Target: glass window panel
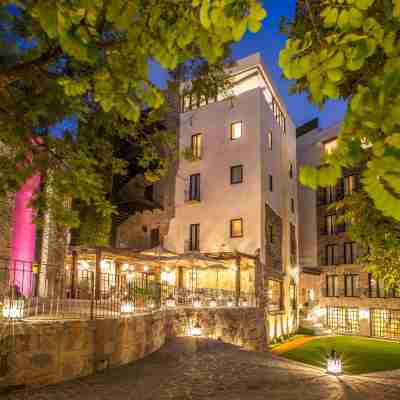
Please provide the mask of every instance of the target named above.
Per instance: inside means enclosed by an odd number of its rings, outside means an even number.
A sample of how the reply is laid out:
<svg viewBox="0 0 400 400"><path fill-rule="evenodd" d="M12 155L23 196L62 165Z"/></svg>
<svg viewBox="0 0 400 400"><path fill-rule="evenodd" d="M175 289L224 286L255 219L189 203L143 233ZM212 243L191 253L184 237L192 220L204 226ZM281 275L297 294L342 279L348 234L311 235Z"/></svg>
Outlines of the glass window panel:
<svg viewBox="0 0 400 400"><path fill-rule="evenodd" d="M231 139L234 140L239 139L242 135L242 122L240 121L241 122L232 123L231 126Z"/></svg>

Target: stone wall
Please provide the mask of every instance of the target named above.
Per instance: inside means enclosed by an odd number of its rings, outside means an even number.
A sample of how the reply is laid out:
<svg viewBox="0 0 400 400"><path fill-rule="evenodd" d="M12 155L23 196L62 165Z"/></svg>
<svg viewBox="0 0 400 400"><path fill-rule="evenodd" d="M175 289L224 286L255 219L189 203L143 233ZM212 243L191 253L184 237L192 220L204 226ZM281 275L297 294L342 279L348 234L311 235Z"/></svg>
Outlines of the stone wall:
<svg viewBox="0 0 400 400"><path fill-rule="evenodd" d="M249 307L250 308L224 308L212 309L208 308L200 309L184 308L167 310L166 327L166 331L167 337L180 336L187 335L189 327L199 321L204 336L216 339L228 343L240 346L248 350L259 351L265 351L267 347L267 343L265 330L264 313L262 309Z"/></svg>
<svg viewBox="0 0 400 400"><path fill-rule="evenodd" d="M50 384L91 374L97 371L131 362L141 358L159 349L165 343L165 314L160 311L150 314L133 316L128 318L87 321L44 322L16 323L14 336L3 337L1 348L2 368L0 368L0 385L33 385ZM11 330L2 329L3 334Z"/></svg>
<svg viewBox="0 0 400 400"><path fill-rule="evenodd" d="M283 271L282 252L282 238L283 236L282 219L268 204L265 205L266 219L266 223L265 227L266 231L266 247L265 252L266 258L265 262L267 270L270 269L277 271ZM270 231L272 226L272 232Z"/></svg>

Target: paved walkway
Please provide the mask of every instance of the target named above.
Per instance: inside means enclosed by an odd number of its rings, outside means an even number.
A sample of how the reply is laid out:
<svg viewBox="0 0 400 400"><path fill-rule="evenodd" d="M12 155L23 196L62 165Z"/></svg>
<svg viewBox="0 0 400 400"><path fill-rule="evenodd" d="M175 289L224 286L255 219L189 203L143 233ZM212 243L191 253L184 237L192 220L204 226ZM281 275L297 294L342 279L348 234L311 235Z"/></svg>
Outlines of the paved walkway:
<svg viewBox="0 0 400 400"><path fill-rule="evenodd" d="M285 343L283 343L278 346L274 347L271 351L275 354L281 354L294 349L302 346L309 341L314 339L318 337L314 336L301 336L303 337L296 338Z"/></svg>
<svg viewBox="0 0 400 400"><path fill-rule="evenodd" d="M321 371L282 359L276 356L245 351L230 345L204 339L184 338L172 342L156 353L139 362L92 376L32 391L22 391L0 397L11 400L183 400L346 400L400 400L400 371L351 377L336 378L325 374Z"/></svg>

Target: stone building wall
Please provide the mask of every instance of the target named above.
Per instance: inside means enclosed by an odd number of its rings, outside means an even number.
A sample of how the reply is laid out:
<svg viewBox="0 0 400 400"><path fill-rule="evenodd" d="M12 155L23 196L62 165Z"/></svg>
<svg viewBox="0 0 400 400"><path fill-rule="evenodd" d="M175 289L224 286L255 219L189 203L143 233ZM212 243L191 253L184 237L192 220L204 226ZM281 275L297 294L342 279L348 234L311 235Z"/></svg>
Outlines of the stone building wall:
<svg viewBox="0 0 400 400"><path fill-rule="evenodd" d="M266 221L265 225L266 235L266 247L265 252L266 258L265 262L267 271L271 269L275 271L283 272L282 251L282 240L283 236L282 219L268 204L265 205L266 213ZM272 239L271 236L271 226L272 228Z"/></svg>

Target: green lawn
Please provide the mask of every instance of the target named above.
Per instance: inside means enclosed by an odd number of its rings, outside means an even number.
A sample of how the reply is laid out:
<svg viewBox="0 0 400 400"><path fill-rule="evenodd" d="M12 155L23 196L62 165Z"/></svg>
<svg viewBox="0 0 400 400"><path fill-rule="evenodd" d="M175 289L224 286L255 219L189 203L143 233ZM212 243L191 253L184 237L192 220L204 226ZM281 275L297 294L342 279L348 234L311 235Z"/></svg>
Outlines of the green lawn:
<svg viewBox="0 0 400 400"><path fill-rule="evenodd" d="M300 347L282 354L283 357L324 368L326 364L326 356L334 349L341 355L344 374L357 374L387 370L400 369L400 344L396 343L374 340L360 337L344 336L337 336L335 337L329 337L317 338L306 343Z"/></svg>

